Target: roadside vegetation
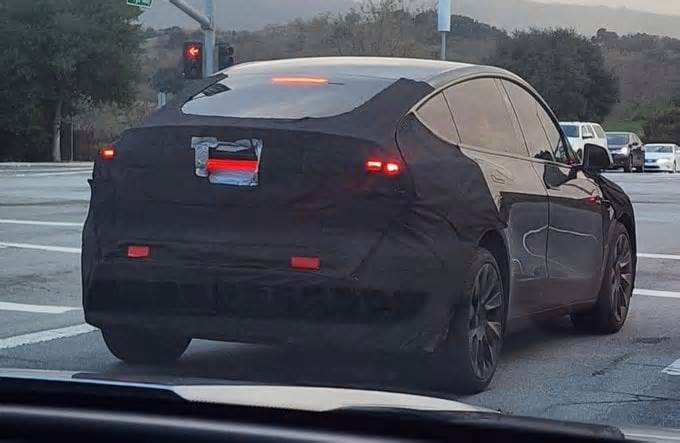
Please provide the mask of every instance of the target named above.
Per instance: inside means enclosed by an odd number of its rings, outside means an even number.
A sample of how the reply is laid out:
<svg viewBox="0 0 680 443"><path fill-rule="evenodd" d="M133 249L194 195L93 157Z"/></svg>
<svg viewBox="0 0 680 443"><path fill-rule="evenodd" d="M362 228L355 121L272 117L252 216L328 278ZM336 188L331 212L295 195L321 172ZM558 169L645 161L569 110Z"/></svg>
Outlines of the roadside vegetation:
<svg viewBox="0 0 680 443"><path fill-rule="evenodd" d="M137 23L138 10L112 0L90 0L85 6L80 0L0 0L0 37L10 44L0 54L0 75L6 87L0 89L0 160L59 160L59 121L69 122L78 131L88 133L93 146L112 140L125 128L135 124L155 108L158 92L175 93L184 87L180 62L183 41L200 38L200 33L177 28L142 30ZM453 29L448 38L448 60L492 64L508 68L529 80L549 101L561 119L603 121L607 130L634 130L649 139L675 137L672 142L680 139L680 90L680 40L643 34L620 36L603 28L588 38L568 29L529 30L511 33L463 16L453 16ZM220 32L219 39L235 46L237 62L295 57L331 55L364 55L439 58L439 37L436 28L436 13L430 6L412 7L402 0L366 0L347 13L321 15L259 30ZM46 32L30 33L30 26L45 28Z"/></svg>

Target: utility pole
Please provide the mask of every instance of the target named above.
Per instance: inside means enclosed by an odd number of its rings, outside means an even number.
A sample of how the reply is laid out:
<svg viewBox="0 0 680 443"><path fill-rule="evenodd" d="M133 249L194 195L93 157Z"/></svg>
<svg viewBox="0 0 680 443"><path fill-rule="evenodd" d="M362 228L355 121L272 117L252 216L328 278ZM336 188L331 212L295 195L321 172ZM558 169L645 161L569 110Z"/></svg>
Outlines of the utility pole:
<svg viewBox="0 0 680 443"><path fill-rule="evenodd" d="M451 0L438 0L438 30L441 34L441 59L446 61L446 45L447 35L451 30Z"/></svg>
<svg viewBox="0 0 680 443"><path fill-rule="evenodd" d="M216 72L214 63L215 59L215 30L214 19L215 9L214 0L205 0L205 5L204 14L198 11L190 5L184 0L168 0L175 6L197 22L199 23L204 33L204 67L203 71L206 78Z"/></svg>

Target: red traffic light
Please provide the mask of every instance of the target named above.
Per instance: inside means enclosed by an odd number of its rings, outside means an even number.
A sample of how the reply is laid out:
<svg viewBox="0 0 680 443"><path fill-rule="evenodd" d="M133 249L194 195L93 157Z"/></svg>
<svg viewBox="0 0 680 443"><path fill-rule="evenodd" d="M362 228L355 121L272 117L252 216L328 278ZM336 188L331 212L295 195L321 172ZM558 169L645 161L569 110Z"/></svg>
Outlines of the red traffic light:
<svg viewBox="0 0 680 443"><path fill-rule="evenodd" d="M201 46L191 45L186 48L186 54L187 58L192 59L196 59L200 58L201 54Z"/></svg>

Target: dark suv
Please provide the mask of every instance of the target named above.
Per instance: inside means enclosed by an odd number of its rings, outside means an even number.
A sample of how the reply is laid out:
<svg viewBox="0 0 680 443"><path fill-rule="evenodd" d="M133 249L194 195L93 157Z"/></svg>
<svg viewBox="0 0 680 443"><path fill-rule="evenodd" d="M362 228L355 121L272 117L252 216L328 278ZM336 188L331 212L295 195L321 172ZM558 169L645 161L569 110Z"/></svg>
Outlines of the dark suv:
<svg viewBox="0 0 680 443"><path fill-rule="evenodd" d="M637 134L630 132L607 132L608 147L612 156L613 162L613 168L623 168L625 172L630 172L634 169L639 172L644 172L644 167L645 157L643 144Z"/></svg>
<svg viewBox="0 0 680 443"><path fill-rule="evenodd" d="M632 205L623 191L599 173L611 163L604 147L585 144L582 164L577 161L551 110L531 86L514 74L497 68L426 60L369 58L319 58L252 63L234 66L198 86L105 149L95 164L90 209L83 233L82 266L85 318L101 329L106 343L115 356L130 362L161 362L179 358L193 338L255 343L427 353L433 380L461 392L477 392L488 385L497 366L507 322L529 317L571 315L574 326L602 333L616 333L625 323L635 278L635 228Z"/></svg>

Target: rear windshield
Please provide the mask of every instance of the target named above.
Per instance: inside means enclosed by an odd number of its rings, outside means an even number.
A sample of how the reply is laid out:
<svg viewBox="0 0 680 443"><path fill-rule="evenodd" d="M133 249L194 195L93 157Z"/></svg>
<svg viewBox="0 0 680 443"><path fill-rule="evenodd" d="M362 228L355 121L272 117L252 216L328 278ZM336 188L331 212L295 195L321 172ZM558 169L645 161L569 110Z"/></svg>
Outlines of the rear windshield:
<svg viewBox="0 0 680 443"><path fill-rule="evenodd" d="M353 110L365 103L395 82L393 79L356 76L336 76L332 77L288 75L234 75L218 82L185 103L182 110L185 114L241 118L284 119L322 118L336 116Z"/></svg>
<svg viewBox="0 0 680 443"><path fill-rule="evenodd" d="M674 148L670 145L646 145L645 148L646 152L657 153L672 153Z"/></svg>
<svg viewBox="0 0 680 443"><path fill-rule="evenodd" d="M608 134L607 136L607 140L609 145L625 145L629 143L630 136L627 134Z"/></svg>
<svg viewBox="0 0 680 443"><path fill-rule="evenodd" d="M577 125L561 124L561 126L566 136L572 138L576 138L580 137L579 131L579 127Z"/></svg>

